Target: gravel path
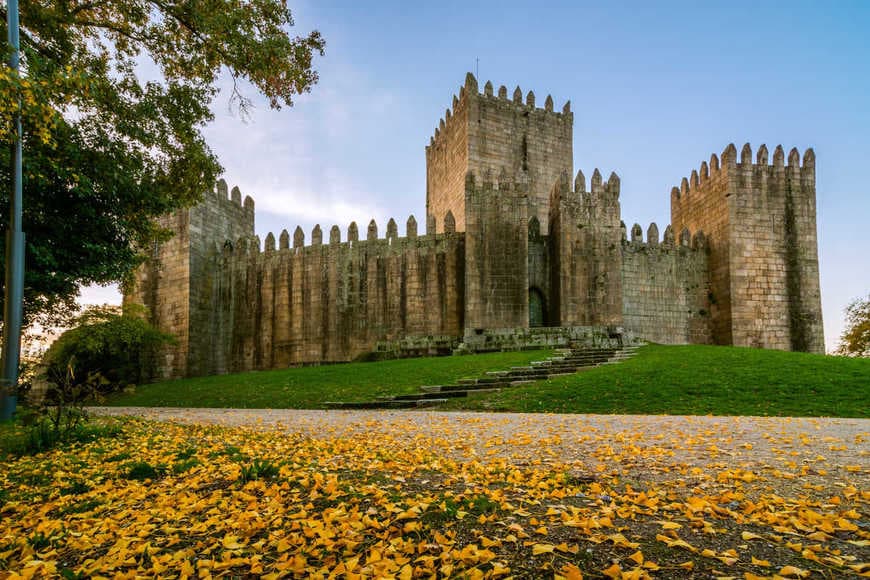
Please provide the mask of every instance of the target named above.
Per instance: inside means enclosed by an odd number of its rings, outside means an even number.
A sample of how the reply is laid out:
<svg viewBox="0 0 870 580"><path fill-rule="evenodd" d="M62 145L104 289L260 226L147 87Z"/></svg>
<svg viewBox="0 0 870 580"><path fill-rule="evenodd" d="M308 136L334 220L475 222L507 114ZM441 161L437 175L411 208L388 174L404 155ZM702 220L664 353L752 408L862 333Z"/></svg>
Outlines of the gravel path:
<svg viewBox="0 0 870 580"><path fill-rule="evenodd" d="M870 489L870 419L810 418L508 414L425 411L364 411L253 409L109 408L93 408L100 415L131 415L153 420L211 424L293 432L312 437L337 437L363 434L395 440L396 444L424 443L438 446L444 453L465 459L503 456L520 465L546 463L574 465L581 469L603 471L617 465L622 475L655 478L655 473L667 474L672 466L695 466L703 468L738 468L759 472L767 471L804 484L850 484L862 489Z"/></svg>

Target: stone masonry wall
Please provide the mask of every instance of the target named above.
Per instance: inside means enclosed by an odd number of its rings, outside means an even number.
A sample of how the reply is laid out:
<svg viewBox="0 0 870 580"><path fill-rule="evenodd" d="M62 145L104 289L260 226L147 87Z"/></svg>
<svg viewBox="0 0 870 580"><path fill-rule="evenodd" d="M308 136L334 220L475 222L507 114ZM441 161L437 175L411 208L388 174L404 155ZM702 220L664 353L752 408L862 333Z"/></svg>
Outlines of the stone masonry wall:
<svg viewBox="0 0 870 580"><path fill-rule="evenodd" d="M466 333L487 329L510 328L527 328L529 324L528 235L528 184L522 175L517 181L503 172L495 182L490 171L482 177L469 172L466 182L465 323Z"/></svg>
<svg viewBox="0 0 870 580"><path fill-rule="evenodd" d="M664 344L707 344L712 341L708 294L709 288L707 248L704 236L699 231L692 240L687 229L676 240L670 225L665 229L664 238L660 243L658 227L653 222L647 230L647 239L645 243L640 226L636 224L632 227L631 240L622 241L622 282L624 328L647 340Z"/></svg>
<svg viewBox="0 0 870 580"><path fill-rule="evenodd" d="M254 202L248 195L242 203L241 191L236 187L228 194L226 181L219 180L214 191L206 193L204 201L196 206L160 218L159 225L174 232L174 236L165 242L155 245L150 259L137 271L135 285L125 296L125 300L143 304L148 308L151 323L176 338L176 343L163 348L156 358L155 378L171 378L223 371L228 363L220 358L216 342L218 336L217 327L223 322L214 308L216 301L212 291L215 273L213 260L216 250L228 239L254 235Z"/></svg>
<svg viewBox="0 0 870 580"><path fill-rule="evenodd" d="M189 295L190 273L189 248L189 211L181 211L157 219L158 225L173 232L173 237L163 242L154 242L148 260L136 270L133 284L125 290L124 303L140 304L146 306L150 323L175 338L175 344L164 348L155 356L153 373L155 378L185 377L187 370L187 354L189 347Z"/></svg>
<svg viewBox="0 0 870 580"><path fill-rule="evenodd" d="M469 148L468 141L468 100L463 87L458 100L454 95L452 111L448 108L426 150L426 193L427 225L450 212L456 218L457 231L465 231L465 175L468 165ZM437 233L444 233L443 223L437 228ZM426 231L432 234L436 231Z"/></svg>
<svg viewBox="0 0 870 580"><path fill-rule="evenodd" d="M213 291L216 272L213 266L212 256L229 240L253 236L255 215L254 202L250 196L245 196L243 203L239 187L233 187L228 200L226 183L221 179L217 185L214 202L199 204L190 209L190 311L190 325L191 331L188 356L188 375L201 375L210 372L225 372L229 364L222 356L219 340L222 321L215 310L216 296Z"/></svg>
<svg viewBox="0 0 870 580"><path fill-rule="evenodd" d="M587 193L584 174L578 171L572 191L565 173L552 189L549 214L551 261L551 302L554 306L554 323L563 326L602 326L621 325L623 312L622 295L622 233L619 202L620 180L614 172L604 184L599 170L595 169L591 181L591 191Z"/></svg>
<svg viewBox="0 0 870 580"><path fill-rule="evenodd" d="M732 322L734 329L734 344L755 347L824 352L818 277L815 218L814 155L811 149L806 152L802 168L798 149L791 149L786 167L784 149L778 145L774 152L772 166L767 163L767 149L763 146L759 149L757 163L753 164L751 148L747 143L742 149L739 163L729 164L729 169L736 173L734 194L730 199L732 210Z"/></svg>
<svg viewBox="0 0 870 580"><path fill-rule="evenodd" d="M449 210L456 216L457 231L465 231L464 210L464 178L469 170L482 177L489 171L494 175L504 170L510 175L527 174L529 183L529 215L537 215L543 235L548 232L549 190L563 172L573 173L573 115L570 110L570 102L566 103L561 113L553 111L553 99L547 95L543 108L537 108L534 93L530 91L523 102L523 93L517 86L510 101L503 85L494 96L492 82L486 82L483 93L479 93L477 80L469 73L458 97L454 99L452 112L448 109L427 149L427 214L441 216Z"/></svg>
<svg viewBox="0 0 870 580"><path fill-rule="evenodd" d="M686 230L693 232L704 231L709 248L710 307L713 341L717 344L732 344L730 258L730 211L728 201L729 192L733 190L730 173L721 170L718 155L712 154L709 165L702 161L699 171L693 171L690 179L683 178L680 188L673 188L671 194L671 224L675 232ZM723 159L730 159L734 154L733 145L723 152Z"/></svg>
<svg viewBox="0 0 870 580"><path fill-rule="evenodd" d="M289 233L283 231L276 247L274 235L267 236L263 250L257 238L243 238L213 258L217 273L212 291L219 299L218 309L224 320L219 332L228 371L275 368L301 364L348 361L374 350L378 343L412 337L460 337L463 323L464 236L453 232L418 236L416 220L409 218L405 237L399 238L393 219L387 226L387 238L379 238L376 224L370 222L365 240L360 240L356 223L351 224L344 243L337 227L333 227L325 244L319 226L313 229L311 243L306 247L302 231L297 227L291 248Z"/></svg>
<svg viewBox="0 0 870 580"><path fill-rule="evenodd" d="M709 175L705 164L672 193L672 222L676 228L702 229L708 236L710 250L711 306L714 341L720 344L824 352L820 302L815 215L815 159L812 150L805 152L803 168L796 148L791 150L787 168L782 146L776 148L772 165L768 165L768 149L762 144L753 165L750 145L743 146L738 163L736 147L732 144L723 152L721 168L715 154L711 159Z"/></svg>

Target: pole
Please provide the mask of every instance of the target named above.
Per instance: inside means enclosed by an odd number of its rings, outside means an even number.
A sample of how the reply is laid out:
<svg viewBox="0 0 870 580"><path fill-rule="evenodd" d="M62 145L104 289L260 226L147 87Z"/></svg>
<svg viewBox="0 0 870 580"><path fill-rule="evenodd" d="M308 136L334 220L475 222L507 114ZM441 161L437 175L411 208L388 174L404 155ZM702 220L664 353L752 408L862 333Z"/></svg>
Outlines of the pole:
<svg viewBox="0 0 870 580"><path fill-rule="evenodd" d="M22 230L22 130L19 100L19 110L14 117L13 124L15 140L12 146L12 189L10 197L9 227L6 233L6 251L5 296L3 330L3 348L0 360L0 390L2 390L2 409L0 409L0 419L5 420L12 418L15 412L17 401L16 389L19 369L24 271L24 234ZM11 50L9 66L16 74L19 70L19 19L18 0L7 0L7 19L8 41Z"/></svg>

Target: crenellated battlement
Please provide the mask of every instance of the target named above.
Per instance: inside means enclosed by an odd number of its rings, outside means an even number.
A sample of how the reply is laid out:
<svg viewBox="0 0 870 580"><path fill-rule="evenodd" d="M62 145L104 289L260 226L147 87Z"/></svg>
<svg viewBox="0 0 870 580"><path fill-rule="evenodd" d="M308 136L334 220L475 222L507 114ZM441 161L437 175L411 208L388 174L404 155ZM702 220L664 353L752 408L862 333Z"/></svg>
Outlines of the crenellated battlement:
<svg viewBox="0 0 870 580"><path fill-rule="evenodd" d="M672 187L671 194L672 204L692 203L692 194L705 194L707 183L725 179L732 179L745 182L749 178L757 180L755 189L756 193L767 193L765 180L786 179L810 183L815 181L815 154L812 148L805 149L802 162L798 148L791 148L787 160L782 145L776 145L771 164L767 147L764 143L759 147L753 163L752 147L748 142L742 147L739 156L735 145L731 142L718 157L715 153L711 155L709 164L705 161L701 163L699 170L693 170L688 177L683 177L679 186Z"/></svg>
<svg viewBox="0 0 870 580"><path fill-rule="evenodd" d="M688 228L683 228L676 237L671 225L667 226L660 241L658 225L653 221L647 229L645 240L642 227L636 222L632 227L629 235L623 222L621 226L623 247L629 251L647 251L662 250L666 251L682 248L695 251L708 251L706 235L700 230L692 234Z"/></svg>
<svg viewBox="0 0 870 580"><path fill-rule="evenodd" d="M619 221L620 211L619 199L621 186L621 180L615 172L611 172L607 180L603 180L602 173L595 167L591 177L588 191L585 176L582 170L578 170L573 183L573 188L567 173L563 173L551 189L549 204L551 214L556 207L567 205L573 207L572 214L585 223L612 224Z"/></svg>
<svg viewBox="0 0 870 580"><path fill-rule="evenodd" d="M238 208L253 215L255 210L255 204L253 199L248 195L244 196L244 201L242 198L242 194L238 186L234 186L231 191L228 191L228 183L223 179L219 179L216 184L213 190L209 191L206 195L220 204L224 204L228 207Z"/></svg>
<svg viewBox="0 0 870 580"><path fill-rule="evenodd" d="M258 235L240 237L214 246L226 258L244 258L252 256L279 254L295 255L316 249L341 247L348 248L370 248L400 252L411 246L433 245L436 241L463 235L455 232L455 221L452 214L449 210L442 220L444 231L438 234L432 233L418 235L416 218L411 214L405 224L405 236L399 236L397 222L392 217L388 222L385 235L380 238L377 222L373 219L368 223L366 239L359 240L359 230L356 222L351 222L346 229L346 238L342 242L341 231L338 225L331 226L328 241L324 241L322 228L318 223L312 229L310 241L307 245L304 231L298 225L294 231L292 241L287 229L282 230L277 238L272 231L268 233L262 242Z"/></svg>
<svg viewBox="0 0 870 580"><path fill-rule="evenodd" d="M517 175L508 172L507 168L501 167L497 174L488 168L483 171L470 170L466 172L465 181L467 191L490 192L516 192L521 194L529 192L529 179L527 174L521 172Z"/></svg>
<svg viewBox="0 0 870 580"><path fill-rule="evenodd" d="M508 89L503 85L499 87L497 94L494 94L492 81L486 81L482 92L479 91L478 81L470 71L466 76L465 83L459 90L459 96L453 95L451 108L446 109L444 116L440 119L433 134L430 138L429 147L433 146L440 140L441 134L448 130L452 129L454 123L461 123L462 115L466 112L469 99L480 98L490 103L524 113L538 115L554 115L556 119L572 116L570 99L565 102L559 112L554 109L554 101L551 95L546 96L543 107L536 107L536 97L534 91L529 91L524 95L520 87L516 86L509 100L508 95Z"/></svg>

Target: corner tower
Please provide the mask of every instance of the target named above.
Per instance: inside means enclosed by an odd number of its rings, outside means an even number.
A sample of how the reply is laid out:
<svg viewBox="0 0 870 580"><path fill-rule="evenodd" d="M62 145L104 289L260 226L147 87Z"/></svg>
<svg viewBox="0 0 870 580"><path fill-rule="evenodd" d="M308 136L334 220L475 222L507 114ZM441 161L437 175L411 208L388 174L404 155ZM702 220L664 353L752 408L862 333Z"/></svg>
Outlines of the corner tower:
<svg viewBox="0 0 870 580"><path fill-rule="evenodd" d="M805 151L802 164L797 148L790 151L787 164L782 146L775 147L772 164L768 164L768 148L762 144L753 163L750 144L745 144L739 155L731 143L719 158L714 155L678 187L673 188L671 198L672 223L675 230L703 230L709 242L712 327L714 341L719 344L823 353L824 346L820 294L816 220L815 157L812 148Z"/></svg>
<svg viewBox="0 0 870 580"><path fill-rule="evenodd" d="M495 95L491 83L487 82L481 95L475 76L468 72L464 85L443 118L426 148L427 176L427 224L435 219L437 231L442 233L444 216L450 211L456 220L456 231L466 231L465 185L468 172L480 176L505 172L509 175L528 174L528 217L537 216L544 234L547 233L550 189L563 173L573 174L573 115L568 101L560 112L554 111L553 97L547 96L543 108L537 108L535 95L531 91L524 96L518 86L509 100L506 87L501 86Z"/></svg>
<svg viewBox="0 0 870 580"><path fill-rule="evenodd" d="M167 346L159 353L153 370L154 378L174 378L207 374L214 368L212 359L219 350L214 342L220 339L214 328L218 321L215 306L215 260L225 241L254 236L254 201L247 195L244 200L238 186L229 193L226 181L220 179L214 191L205 193L203 201L196 206L179 210L158 219L158 225L172 233L172 237L164 242L155 241L148 259L135 271L132 283L124 292L124 303L139 303L147 307L151 324L176 338L175 344Z"/></svg>

